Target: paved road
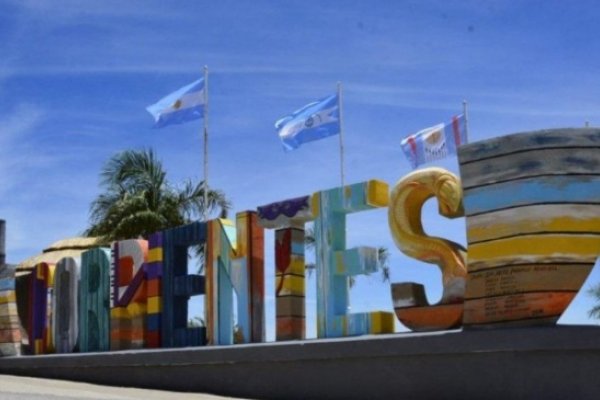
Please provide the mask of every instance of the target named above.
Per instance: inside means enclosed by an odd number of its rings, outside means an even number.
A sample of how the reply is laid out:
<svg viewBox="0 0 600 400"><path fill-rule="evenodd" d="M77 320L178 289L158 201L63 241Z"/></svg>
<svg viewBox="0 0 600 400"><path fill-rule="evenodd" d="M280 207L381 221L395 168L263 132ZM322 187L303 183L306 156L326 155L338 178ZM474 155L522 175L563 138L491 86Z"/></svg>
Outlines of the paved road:
<svg viewBox="0 0 600 400"><path fill-rule="evenodd" d="M79 400L90 399L113 400L136 400L140 399L147 400L224 400L233 398L202 394L182 393L153 390L113 387L66 381L0 375L0 400Z"/></svg>

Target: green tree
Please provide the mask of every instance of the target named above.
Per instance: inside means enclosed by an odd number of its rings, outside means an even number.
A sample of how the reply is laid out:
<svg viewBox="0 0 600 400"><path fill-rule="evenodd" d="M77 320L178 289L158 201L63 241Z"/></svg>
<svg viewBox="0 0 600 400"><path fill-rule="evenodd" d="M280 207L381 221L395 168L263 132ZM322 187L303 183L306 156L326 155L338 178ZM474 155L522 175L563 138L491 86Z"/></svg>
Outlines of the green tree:
<svg viewBox="0 0 600 400"><path fill-rule="evenodd" d="M588 294L594 298L596 302L596 304L593 308L589 310L589 316L592 318L600 319L600 284L597 284L597 285L593 287L588 290Z"/></svg>
<svg viewBox="0 0 600 400"><path fill-rule="evenodd" d="M204 191L206 187L203 181L195 184L190 180L185 181L181 187L173 186L168 182L164 168L152 150L127 150L116 154L108 160L101 173L101 185L104 190L91 204L90 213L90 226L84 233L88 236L96 236L107 242L147 236L158 231L188 223L201 217L206 209L209 214L217 212L224 218L231 205L221 191L208 189L208 202L204 205Z"/></svg>

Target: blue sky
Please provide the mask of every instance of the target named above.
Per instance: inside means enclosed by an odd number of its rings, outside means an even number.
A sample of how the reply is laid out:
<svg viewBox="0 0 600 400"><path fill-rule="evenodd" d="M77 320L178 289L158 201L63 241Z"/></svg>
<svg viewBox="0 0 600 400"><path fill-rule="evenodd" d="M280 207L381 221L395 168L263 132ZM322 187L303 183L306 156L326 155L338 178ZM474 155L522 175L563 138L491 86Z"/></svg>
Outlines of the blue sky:
<svg viewBox="0 0 600 400"><path fill-rule="evenodd" d="M8 221L8 260L17 263L57 240L79 234L87 227L89 204L99 192L98 174L104 162L119 150L153 147L163 161L172 182L202 178L201 121L159 130L152 129L152 119L144 107L199 77L205 64L210 67L210 184L226 192L237 211L339 185L338 141L335 137L309 144L292 153L284 153L273 128L274 121L308 102L333 93L337 81L343 82L347 182L378 178L392 184L411 170L398 145L403 136L443 121L460 112L463 98L469 101L471 141L540 128L568 127L600 124L600 93L597 89L597 66L600 61L600 9L594 2L524 1L346 1L334 2L312 1L73 1L2 0L0 8L0 217ZM440 298L440 275L436 267L411 260L396 250L388 230L386 209L352 215L349 219L349 245L387 246L391 251L392 280L425 282L431 302ZM388 286L374 276L360 279L352 292L352 310L392 309ZM465 243L464 219L448 222L437 215L435 203L425 206L425 227L431 233ZM585 314L591 300L582 293L562 320L589 323ZM309 282L309 317L314 314L314 277ZM456 157L435 164L457 172ZM273 273L268 272L268 303L272 304ZM268 234L266 252L270 261L273 252L272 232ZM600 282L598 267L589 281ZM272 325L272 306L266 315Z"/></svg>

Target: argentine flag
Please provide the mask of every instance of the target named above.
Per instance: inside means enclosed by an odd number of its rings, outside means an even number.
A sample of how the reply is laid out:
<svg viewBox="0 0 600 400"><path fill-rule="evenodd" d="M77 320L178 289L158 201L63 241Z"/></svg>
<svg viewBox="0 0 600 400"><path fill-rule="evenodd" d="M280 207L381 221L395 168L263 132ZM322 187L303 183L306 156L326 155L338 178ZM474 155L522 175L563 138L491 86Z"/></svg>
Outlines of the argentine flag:
<svg viewBox="0 0 600 400"><path fill-rule="evenodd" d="M174 124L179 124L204 117L205 98L205 83L204 78L202 78L166 96L154 104L150 105L146 109L155 118L155 127L160 128Z"/></svg>
<svg viewBox="0 0 600 400"><path fill-rule="evenodd" d="M288 151L298 148L301 144L312 141L317 140L340 133L339 108L338 95L332 95L323 99L311 103L292 113L278 120L275 125L285 150Z"/></svg>

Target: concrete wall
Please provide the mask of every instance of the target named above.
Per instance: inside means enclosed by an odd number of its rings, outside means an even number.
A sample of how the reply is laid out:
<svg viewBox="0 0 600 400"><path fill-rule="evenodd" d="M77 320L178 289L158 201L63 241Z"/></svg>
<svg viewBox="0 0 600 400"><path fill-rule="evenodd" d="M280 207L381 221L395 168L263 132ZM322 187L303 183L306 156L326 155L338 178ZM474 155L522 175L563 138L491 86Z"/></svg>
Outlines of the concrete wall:
<svg viewBox="0 0 600 400"><path fill-rule="evenodd" d="M489 330L424 334L399 334L341 339L213 347L153 350L8 358L0 359L0 373L64 379L114 385L201 392L260 399L555 399L596 399L600 397L600 327L558 327L553 328Z"/></svg>

